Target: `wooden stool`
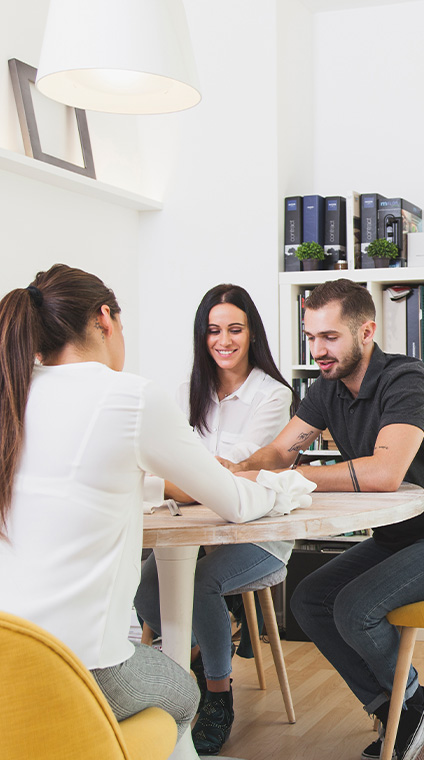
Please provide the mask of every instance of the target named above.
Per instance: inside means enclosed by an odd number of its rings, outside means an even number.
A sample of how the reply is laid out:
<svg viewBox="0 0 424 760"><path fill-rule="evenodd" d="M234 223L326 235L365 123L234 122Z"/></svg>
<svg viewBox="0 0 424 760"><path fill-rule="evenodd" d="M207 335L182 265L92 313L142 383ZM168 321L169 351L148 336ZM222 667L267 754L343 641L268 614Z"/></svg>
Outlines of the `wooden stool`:
<svg viewBox="0 0 424 760"><path fill-rule="evenodd" d="M381 760L391 760L395 742L408 676L418 629L424 627L424 602L418 602L394 609L387 615L387 619L391 624L401 627L401 636L390 704L387 727L381 756Z"/></svg>
<svg viewBox="0 0 424 760"><path fill-rule="evenodd" d="M296 721L288 679L284 660L273 601L271 592L271 588L284 580L288 569L283 565L280 569L250 584L234 590L230 595L241 594L243 601L255 662L260 689L265 690L266 684L261 651L254 595L255 590L257 592L263 615L264 621L279 682L289 723L295 723Z"/></svg>
<svg viewBox="0 0 424 760"><path fill-rule="evenodd" d="M245 611L255 662L260 690L266 690L266 683L261 651L258 624L254 596L254 592L257 591L262 611L268 637L289 723L295 723L296 721L288 679L284 660L273 601L271 592L271 588L284 580L287 573L287 567L283 566L278 570L253 583L234 590L229 595L241 594ZM152 644L154 634L148 625L144 623L143 628L141 642L148 645Z"/></svg>

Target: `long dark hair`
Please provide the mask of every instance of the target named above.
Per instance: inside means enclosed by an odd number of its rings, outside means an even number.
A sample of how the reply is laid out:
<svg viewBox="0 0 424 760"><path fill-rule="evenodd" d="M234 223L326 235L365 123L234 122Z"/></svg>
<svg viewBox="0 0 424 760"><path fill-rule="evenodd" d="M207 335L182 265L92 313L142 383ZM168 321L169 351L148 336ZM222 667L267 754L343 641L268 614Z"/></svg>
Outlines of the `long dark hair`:
<svg viewBox="0 0 424 760"><path fill-rule="evenodd" d="M36 355L46 362L69 343L83 346L87 339L87 328L89 321L100 309L103 304L108 305L112 317L121 312L114 293L95 275L57 263L46 272L39 272L28 288L14 289L0 301L0 536L5 537L6 519L11 502L14 476L22 447L24 415Z"/></svg>
<svg viewBox="0 0 424 760"><path fill-rule="evenodd" d="M193 345L194 349L193 364L190 381L190 395L189 399L190 413L189 420L192 427L196 428L201 432L208 430L207 417L213 391L218 391L218 379L217 366L207 349L207 339L209 320L209 313L214 306L224 303L230 303L242 310L246 315L251 339L248 356L249 364L253 367L257 367L292 391L294 404L296 404L295 396L293 390L280 373L272 357L264 327L258 311L248 292L242 287L231 284L220 284L208 291L201 300L195 316Z"/></svg>

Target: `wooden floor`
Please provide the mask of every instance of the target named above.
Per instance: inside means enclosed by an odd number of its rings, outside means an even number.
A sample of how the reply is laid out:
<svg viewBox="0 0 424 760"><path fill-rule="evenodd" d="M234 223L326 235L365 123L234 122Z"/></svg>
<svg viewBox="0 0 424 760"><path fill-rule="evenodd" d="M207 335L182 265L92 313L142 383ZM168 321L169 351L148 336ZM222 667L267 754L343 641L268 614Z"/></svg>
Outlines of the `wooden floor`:
<svg viewBox="0 0 424 760"><path fill-rule="evenodd" d="M269 644L261 643L267 680L267 691L259 691L254 661L240 658L236 655L233 660L233 684L235 720L230 738L221 751L221 755L248 760L360 760L362 750L377 737L372 722L340 677L310 642L282 642L296 716L296 724L288 724L273 664ZM424 684L424 642L416 642L414 664L421 676L420 681Z"/></svg>

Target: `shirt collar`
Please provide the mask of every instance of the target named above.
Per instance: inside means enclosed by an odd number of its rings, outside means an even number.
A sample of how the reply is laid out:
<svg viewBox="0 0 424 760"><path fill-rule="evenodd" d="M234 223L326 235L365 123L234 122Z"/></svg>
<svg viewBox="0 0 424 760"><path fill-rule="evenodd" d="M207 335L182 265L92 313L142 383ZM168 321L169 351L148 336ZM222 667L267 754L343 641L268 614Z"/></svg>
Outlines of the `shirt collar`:
<svg viewBox="0 0 424 760"><path fill-rule="evenodd" d="M379 347L377 343L374 343L374 347L369 364L361 384L357 398L358 399L363 399L373 397L381 375L386 365L386 355ZM337 395L341 397L347 397L351 398L351 394L345 385L341 380L337 380L338 387L337 390Z"/></svg>
<svg viewBox="0 0 424 760"><path fill-rule="evenodd" d="M254 367L242 385L231 394L226 397L220 402L216 392L214 391L212 395L212 398L217 404L222 403L234 398L237 398L247 405L250 405L254 397L262 382L265 373L257 367Z"/></svg>

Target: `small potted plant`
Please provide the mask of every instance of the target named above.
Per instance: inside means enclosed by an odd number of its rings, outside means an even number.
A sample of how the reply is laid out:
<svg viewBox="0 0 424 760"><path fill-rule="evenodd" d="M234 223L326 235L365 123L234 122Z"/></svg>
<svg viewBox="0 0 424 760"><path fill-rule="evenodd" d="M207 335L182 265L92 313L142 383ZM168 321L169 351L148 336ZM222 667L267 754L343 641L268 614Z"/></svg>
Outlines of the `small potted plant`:
<svg viewBox="0 0 424 760"><path fill-rule="evenodd" d="M295 253L296 257L303 263L303 270L321 269L321 266L320 262L324 261L325 255L323 247L316 242L304 242L299 245Z"/></svg>
<svg viewBox="0 0 424 760"><path fill-rule="evenodd" d="M396 259L399 254L399 250L396 244L384 238L373 240L368 246L367 255L373 258L375 268L376 267L388 267L392 259Z"/></svg>

